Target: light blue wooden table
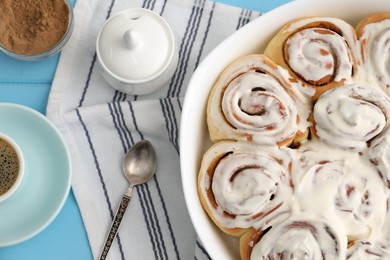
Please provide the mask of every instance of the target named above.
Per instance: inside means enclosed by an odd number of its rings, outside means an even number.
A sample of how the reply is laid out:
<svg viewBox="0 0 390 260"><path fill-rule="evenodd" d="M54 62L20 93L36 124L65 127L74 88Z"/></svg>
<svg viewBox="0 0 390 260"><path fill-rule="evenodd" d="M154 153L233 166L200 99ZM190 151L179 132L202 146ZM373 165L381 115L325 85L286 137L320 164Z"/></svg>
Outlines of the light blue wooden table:
<svg viewBox="0 0 390 260"><path fill-rule="evenodd" d="M0 248L0 260L44 260L48 259L59 260L66 259L79 260L77 259L87 260L92 259L92 256L84 226L80 214L72 189L63 208L51 224L44 230L34 237L17 245ZM25 105L45 114L48 97L59 57L59 55L52 57L42 61L30 62L15 60L0 52L0 102L10 102ZM217 1L232 5L265 12L270 10L284 3L289 2L289 0L217 0ZM73 4L77 0L70 0Z"/></svg>

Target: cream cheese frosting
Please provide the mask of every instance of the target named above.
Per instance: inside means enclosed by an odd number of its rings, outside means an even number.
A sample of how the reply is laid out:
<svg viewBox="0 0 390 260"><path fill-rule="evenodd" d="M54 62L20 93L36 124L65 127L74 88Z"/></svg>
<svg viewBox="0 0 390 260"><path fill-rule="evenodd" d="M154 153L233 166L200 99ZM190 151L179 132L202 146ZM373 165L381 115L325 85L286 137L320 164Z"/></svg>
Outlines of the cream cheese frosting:
<svg viewBox="0 0 390 260"><path fill-rule="evenodd" d="M380 234L386 214L388 191L374 166L370 162L368 156L364 153L359 153L349 150L335 148L319 141L312 141L300 147L297 152L298 157L293 168L293 180L295 188L295 192L302 210L306 212L314 213L328 220L332 223L337 223L351 241L377 235Z"/></svg>
<svg viewBox="0 0 390 260"><path fill-rule="evenodd" d="M347 239L333 226L322 219L304 214L299 214L293 216L286 221L270 229L263 237L261 243L257 243L253 248L250 260L263 259L297 259L301 260L318 259L345 259Z"/></svg>
<svg viewBox="0 0 390 260"><path fill-rule="evenodd" d="M311 104L310 97L314 92L298 83L290 82L291 75L285 70L275 64L264 56L260 55L251 55L235 61L222 75L216 84L209 99L208 114L208 125L212 141L231 139L244 141L248 140L265 145L273 145L278 143L291 142L295 137L297 133L305 133L310 124L307 120Z"/></svg>
<svg viewBox="0 0 390 260"><path fill-rule="evenodd" d="M280 216L287 214L290 210L289 203L285 199L292 196L292 190L289 170L291 162L291 155L288 149L273 147L260 147L252 143L242 142L232 142L219 142L212 146L205 155L202 164L200 176L200 190L205 198L210 198L211 194L215 201L207 200L208 207L220 225L226 228L247 228L252 227L261 228L271 223Z"/></svg>
<svg viewBox="0 0 390 260"><path fill-rule="evenodd" d="M352 58L349 52L349 48L342 36L328 29L311 28L297 32L286 41L290 67L306 81L311 83L320 81L327 77L332 78L337 82L352 78Z"/></svg>
<svg viewBox="0 0 390 260"><path fill-rule="evenodd" d="M374 86L379 85L383 89L389 94L390 94L390 23L390 19L387 19L374 23L367 24L364 28L363 34L360 38L361 47L363 52L364 62L364 69L367 73L364 73L366 80Z"/></svg>
<svg viewBox="0 0 390 260"><path fill-rule="evenodd" d="M374 138L384 131L387 131L389 126L387 120L390 116L390 102L383 92L372 88L367 85L351 84L341 86L328 91L320 96L313 109L315 122L316 122L315 128L320 139L334 146L351 149L359 151L367 148L367 142Z"/></svg>

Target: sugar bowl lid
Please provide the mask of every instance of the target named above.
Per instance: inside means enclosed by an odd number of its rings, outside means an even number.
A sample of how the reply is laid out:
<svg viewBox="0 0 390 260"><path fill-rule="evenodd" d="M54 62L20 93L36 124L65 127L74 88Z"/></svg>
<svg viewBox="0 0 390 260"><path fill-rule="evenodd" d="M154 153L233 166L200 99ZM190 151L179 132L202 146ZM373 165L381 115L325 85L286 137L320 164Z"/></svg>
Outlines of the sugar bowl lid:
<svg viewBox="0 0 390 260"><path fill-rule="evenodd" d="M155 12L142 8L131 8L120 12L113 16L105 22L99 33L96 45L98 59L106 71L116 78L129 82L137 83L150 81L163 73L172 61L174 54L174 36L169 26L165 20Z"/></svg>

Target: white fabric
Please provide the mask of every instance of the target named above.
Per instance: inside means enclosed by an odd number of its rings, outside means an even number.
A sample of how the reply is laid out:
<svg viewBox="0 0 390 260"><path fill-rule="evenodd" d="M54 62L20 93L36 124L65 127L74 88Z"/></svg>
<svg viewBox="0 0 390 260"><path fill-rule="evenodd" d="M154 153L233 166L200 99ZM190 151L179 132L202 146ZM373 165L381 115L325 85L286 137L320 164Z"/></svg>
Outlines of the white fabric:
<svg viewBox="0 0 390 260"><path fill-rule="evenodd" d="M179 128L182 104L188 82L195 68L210 50L240 27L252 19L259 17L258 13L204 0L147 0L143 1L109 0L78 0L74 9L75 19L75 28L72 36L62 53L51 90L46 115L55 123L66 139L72 156L73 170L72 186L86 229L94 258L98 257L115 212L128 185L122 173L121 164L126 150L139 140L146 139L152 142L158 153L158 169L156 175L146 184L138 186L133 190L133 196L117 237L112 246L107 259L210 259L198 240L187 212L182 190L179 163ZM142 7L151 9L163 16L171 26L174 33L179 55L179 63L176 71L171 80L159 90L151 94L143 96L131 96L116 91L107 84L99 73L96 62L95 42L98 32L106 19L117 12L130 7Z"/></svg>

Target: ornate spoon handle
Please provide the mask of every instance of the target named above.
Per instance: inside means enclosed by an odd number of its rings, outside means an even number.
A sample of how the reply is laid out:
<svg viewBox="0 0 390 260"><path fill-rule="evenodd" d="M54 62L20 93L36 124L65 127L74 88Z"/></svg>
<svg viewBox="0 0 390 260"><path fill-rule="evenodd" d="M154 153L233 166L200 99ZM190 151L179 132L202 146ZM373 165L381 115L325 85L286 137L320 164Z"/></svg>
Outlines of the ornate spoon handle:
<svg viewBox="0 0 390 260"><path fill-rule="evenodd" d="M107 256L113 241L118 231L122 220L129 203L131 198L131 195L132 187L129 187L129 188L122 198L121 202L118 208L110 229L110 230L106 238L106 241L99 258L99 260L105 260Z"/></svg>

